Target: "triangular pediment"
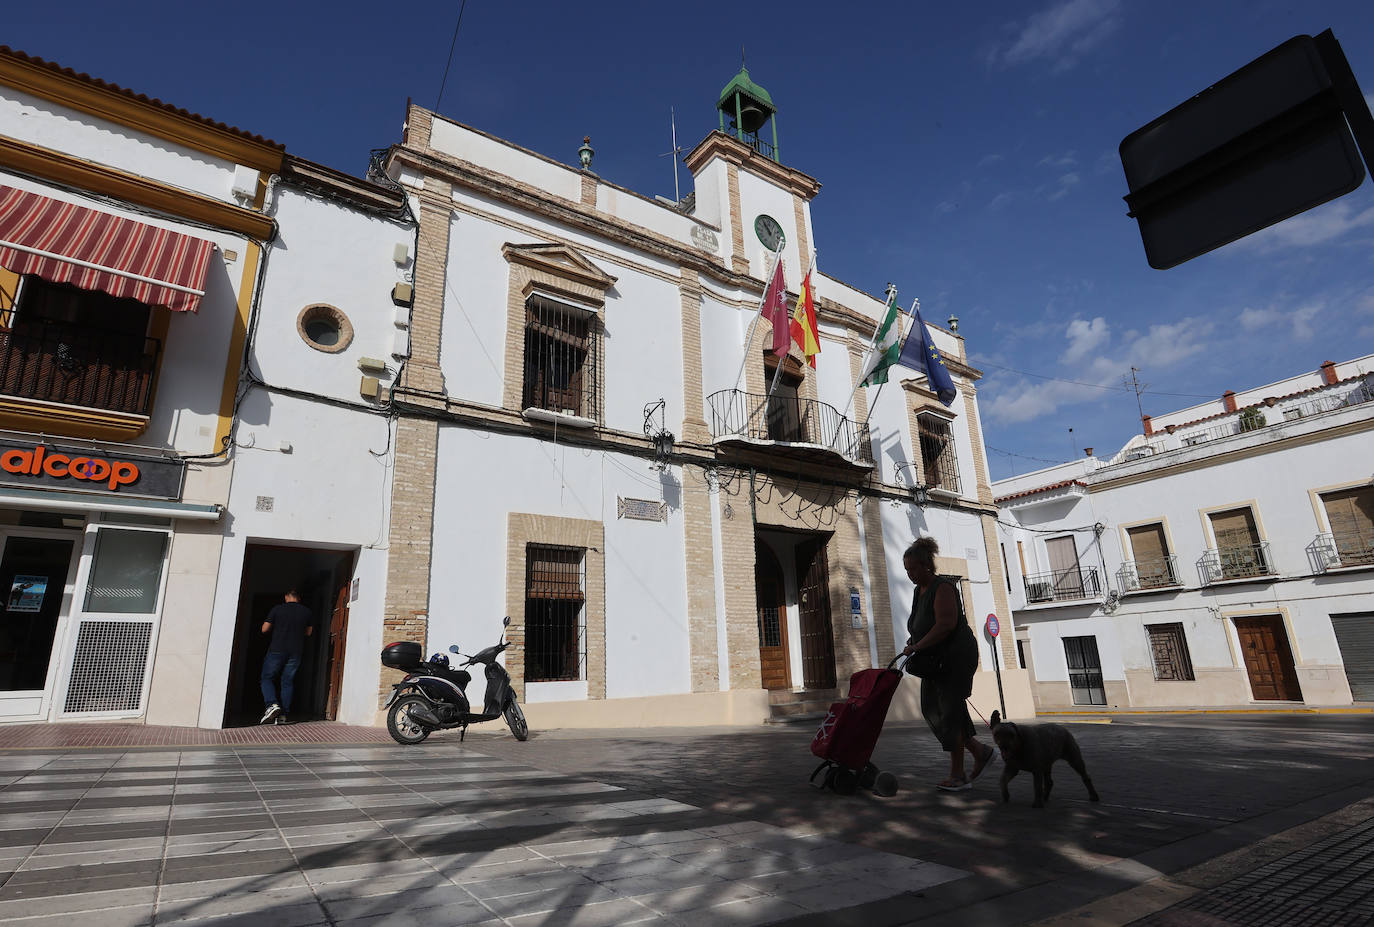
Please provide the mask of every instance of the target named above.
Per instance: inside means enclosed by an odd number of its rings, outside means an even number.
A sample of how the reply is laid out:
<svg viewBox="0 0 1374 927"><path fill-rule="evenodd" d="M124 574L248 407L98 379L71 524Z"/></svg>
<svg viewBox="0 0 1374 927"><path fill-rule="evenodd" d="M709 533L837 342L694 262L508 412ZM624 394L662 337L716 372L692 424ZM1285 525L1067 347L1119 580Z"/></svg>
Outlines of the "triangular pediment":
<svg viewBox="0 0 1374 927"><path fill-rule="evenodd" d="M579 251L567 245L556 243L519 245L507 243L503 247L503 253L509 262L524 265L542 273L564 278L599 291L603 295L616 283L616 278L605 273Z"/></svg>

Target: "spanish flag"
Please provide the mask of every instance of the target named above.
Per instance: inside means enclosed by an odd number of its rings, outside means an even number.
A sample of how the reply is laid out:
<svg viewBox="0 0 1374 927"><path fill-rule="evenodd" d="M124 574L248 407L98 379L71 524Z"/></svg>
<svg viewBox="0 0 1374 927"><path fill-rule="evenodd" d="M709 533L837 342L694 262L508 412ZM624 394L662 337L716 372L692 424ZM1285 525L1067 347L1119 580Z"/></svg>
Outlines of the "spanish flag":
<svg viewBox="0 0 1374 927"><path fill-rule="evenodd" d="M815 309L813 300L810 271L808 271L802 283L799 297L790 324L791 336L806 357L807 362L812 368L816 367L815 357L820 351Z"/></svg>

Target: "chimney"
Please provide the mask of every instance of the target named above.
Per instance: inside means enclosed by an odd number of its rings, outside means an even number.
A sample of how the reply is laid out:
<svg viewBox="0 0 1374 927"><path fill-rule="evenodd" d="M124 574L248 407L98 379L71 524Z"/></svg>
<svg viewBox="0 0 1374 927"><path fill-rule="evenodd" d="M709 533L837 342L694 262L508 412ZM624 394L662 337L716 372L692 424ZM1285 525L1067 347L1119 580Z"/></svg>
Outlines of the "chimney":
<svg viewBox="0 0 1374 927"><path fill-rule="evenodd" d="M1237 404L1235 398L1235 392L1228 390L1223 394L1222 398L1224 403L1225 412L1235 412L1237 409Z"/></svg>
<svg viewBox="0 0 1374 927"><path fill-rule="evenodd" d="M1329 360L1320 365L1319 369L1325 385L1330 385L1335 384L1338 380L1334 362Z"/></svg>
<svg viewBox="0 0 1374 927"><path fill-rule="evenodd" d="M1153 432L1151 420L1152 416L1147 415L1142 416L1143 432L1145 436L1150 436Z"/></svg>

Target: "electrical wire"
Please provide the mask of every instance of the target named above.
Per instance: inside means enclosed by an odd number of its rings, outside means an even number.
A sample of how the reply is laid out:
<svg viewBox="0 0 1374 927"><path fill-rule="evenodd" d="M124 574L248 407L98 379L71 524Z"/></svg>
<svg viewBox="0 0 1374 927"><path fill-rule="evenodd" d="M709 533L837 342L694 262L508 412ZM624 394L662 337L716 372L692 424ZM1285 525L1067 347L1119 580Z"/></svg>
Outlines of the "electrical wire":
<svg viewBox="0 0 1374 927"><path fill-rule="evenodd" d="M445 89L448 76L463 14L466 6L466 0L462 0L451 42L441 85L434 110L439 111Z"/></svg>
<svg viewBox="0 0 1374 927"><path fill-rule="evenodd" d="M980 359L975 360L982 367L989 367L1038 379L1071 384L1079 386L1113 392L1136 392L1133 388L1125 386L1113 386L1044 375L1005 366ZM1197 394L1170 392L1148 389L1142 389L1141 394L1147 393L1155 395L1209 400L1217 397Z"/></svg>

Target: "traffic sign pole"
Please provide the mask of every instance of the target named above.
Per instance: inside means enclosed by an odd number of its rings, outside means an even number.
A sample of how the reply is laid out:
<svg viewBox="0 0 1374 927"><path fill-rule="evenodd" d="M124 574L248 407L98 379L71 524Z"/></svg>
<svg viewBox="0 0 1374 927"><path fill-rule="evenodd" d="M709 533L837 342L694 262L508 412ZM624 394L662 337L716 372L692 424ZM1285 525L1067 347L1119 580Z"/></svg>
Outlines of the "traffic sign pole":
<svg viewBox="0 0 1374 927"><path fill-rule="evenodd" d="M996 639L1000 630L1000 626L995 613L988 613L985 625L985 630L989 638L992 651L992 655L997 684L1002 717L1006 717L1006 708L1000 672L1000 664L999 655L996 644Z"/></svg>

